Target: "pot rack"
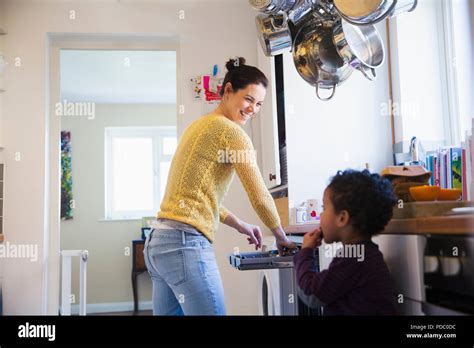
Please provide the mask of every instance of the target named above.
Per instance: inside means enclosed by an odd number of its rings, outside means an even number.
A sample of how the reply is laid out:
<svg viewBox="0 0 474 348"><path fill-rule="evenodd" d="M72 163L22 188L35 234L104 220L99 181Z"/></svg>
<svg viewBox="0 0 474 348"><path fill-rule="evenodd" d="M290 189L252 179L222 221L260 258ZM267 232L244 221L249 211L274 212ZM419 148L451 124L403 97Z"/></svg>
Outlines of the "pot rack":
<svg viewBox="0 0 474 348"><path fill-rule="evenodd" d="M372 8L359 17L350 17L346 14L351 11L350 15L357 13L359 9L355 8L359 4L353 0L249 0L249 5L259 12L256 18L257 30L264 54L271 57L286 52L294 52L295 39L301 30L308 30L309 22L320 23L323 27L332 28L341 23L347 28L371 26L387 18L393 17L404 12L412 12L417 6L419 0L375 0L371 2ZM367 65L359 61L357 67L336 47L340 57L355 70L359 70L366 78L372 81L376 79L375 68ZM347 80L338 81L335 77L336 82L332 87L332 94L327 98L322 98L319 94L318 89L330 89L327 84L320 85L314 81L310 81L298 71L303 79L316 88L316 94L320 100L327 101L333 98L337 86L343 83ZM288 34L286 35L286 45L281 43L285 36L279 32L261 33L266 23L266 30L280 31L286 27L291 36L292 43L289 45ZM328 72L318 70L312 75L323 75L327 76ZM349 10L343 14L336 4ZM270 41L275 39L277 50L273 47ZM385 54L384 43L381 41L383 57ZM379 36L377 29L373 27L374 34ZM276 37L261 38L264 34ZM373 74L366 74L367 69L371 70ZM380 67L384 61L382 57L382 62L376 68ZM297 63L294 55L295 67ZM333 37L333 42L338 40ZM309 65L315 65L311 61ZM266 18L270 21L265 22Z"/></svg>

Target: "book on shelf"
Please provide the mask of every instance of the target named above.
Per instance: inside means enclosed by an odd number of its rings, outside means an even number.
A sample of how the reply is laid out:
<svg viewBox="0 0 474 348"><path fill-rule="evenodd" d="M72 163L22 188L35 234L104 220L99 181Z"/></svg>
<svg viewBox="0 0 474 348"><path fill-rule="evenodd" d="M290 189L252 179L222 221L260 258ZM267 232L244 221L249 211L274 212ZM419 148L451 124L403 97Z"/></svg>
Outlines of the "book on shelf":
<svg viewBox="0 0 474 348"><path fill-rule="evenodd" d="M426 154L426 169L432 173L429 183L431 185L436 185L442 188L454 188L462 190L462 200L466 201L474 199L474 143L472 133L466 132L465 141L461 142L461 147L454 146L441 148L436 151L431 151Z"/></svg>

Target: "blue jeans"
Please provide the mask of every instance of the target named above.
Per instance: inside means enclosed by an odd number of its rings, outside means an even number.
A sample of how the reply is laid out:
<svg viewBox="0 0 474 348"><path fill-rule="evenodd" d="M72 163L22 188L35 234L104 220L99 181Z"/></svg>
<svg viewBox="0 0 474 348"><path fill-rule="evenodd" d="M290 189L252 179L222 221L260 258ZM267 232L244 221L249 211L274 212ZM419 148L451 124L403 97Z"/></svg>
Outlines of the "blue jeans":
<svg viewBox="0 0 474 348"><path fill-rule="evenodd" d="M206 237L197 231L195 234L176 229L153 229L146 240L144 250L145 262L152 280L153 288L152 298L154 315L226 315L222 282L216 261L213 247Z"/></svg>

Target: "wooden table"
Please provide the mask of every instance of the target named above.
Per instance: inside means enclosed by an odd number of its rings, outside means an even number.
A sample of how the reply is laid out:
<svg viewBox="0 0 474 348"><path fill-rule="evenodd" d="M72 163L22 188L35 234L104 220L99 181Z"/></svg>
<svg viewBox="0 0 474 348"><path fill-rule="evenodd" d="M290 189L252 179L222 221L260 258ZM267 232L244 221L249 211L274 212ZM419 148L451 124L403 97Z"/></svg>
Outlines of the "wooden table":
<svg viewBox="0 0 474 348"><path fill-rule="evenodd" d="M145 263L143 251L144 249L145 240L140 239L138 240L132 240L132 270L131 277L133 294L134 308L134 313L138 313L138 298L137 279L138 275L148 270Z"/></svg>

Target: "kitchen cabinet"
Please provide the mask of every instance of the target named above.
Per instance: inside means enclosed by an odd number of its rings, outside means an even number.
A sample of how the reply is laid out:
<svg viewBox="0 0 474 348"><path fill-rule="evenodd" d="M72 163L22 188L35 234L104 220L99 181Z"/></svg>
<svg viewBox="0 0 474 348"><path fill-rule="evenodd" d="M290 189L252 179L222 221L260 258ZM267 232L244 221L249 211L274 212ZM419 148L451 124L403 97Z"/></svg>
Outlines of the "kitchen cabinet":
<svg viewBox="0 0 474 348"><path fill-rule="evenodd" d="M265 183L268 189L274 188L282 184L282 180L280 170L280 158L278 128L277 99L275 73L275 57L266 57L263 53L258 41L256 47L258 54L257 67L266 75L269 80L269 84L265 100L259 114L253 119L252 124L254 139L254 144L256 144L257 157Z"/></svg>

